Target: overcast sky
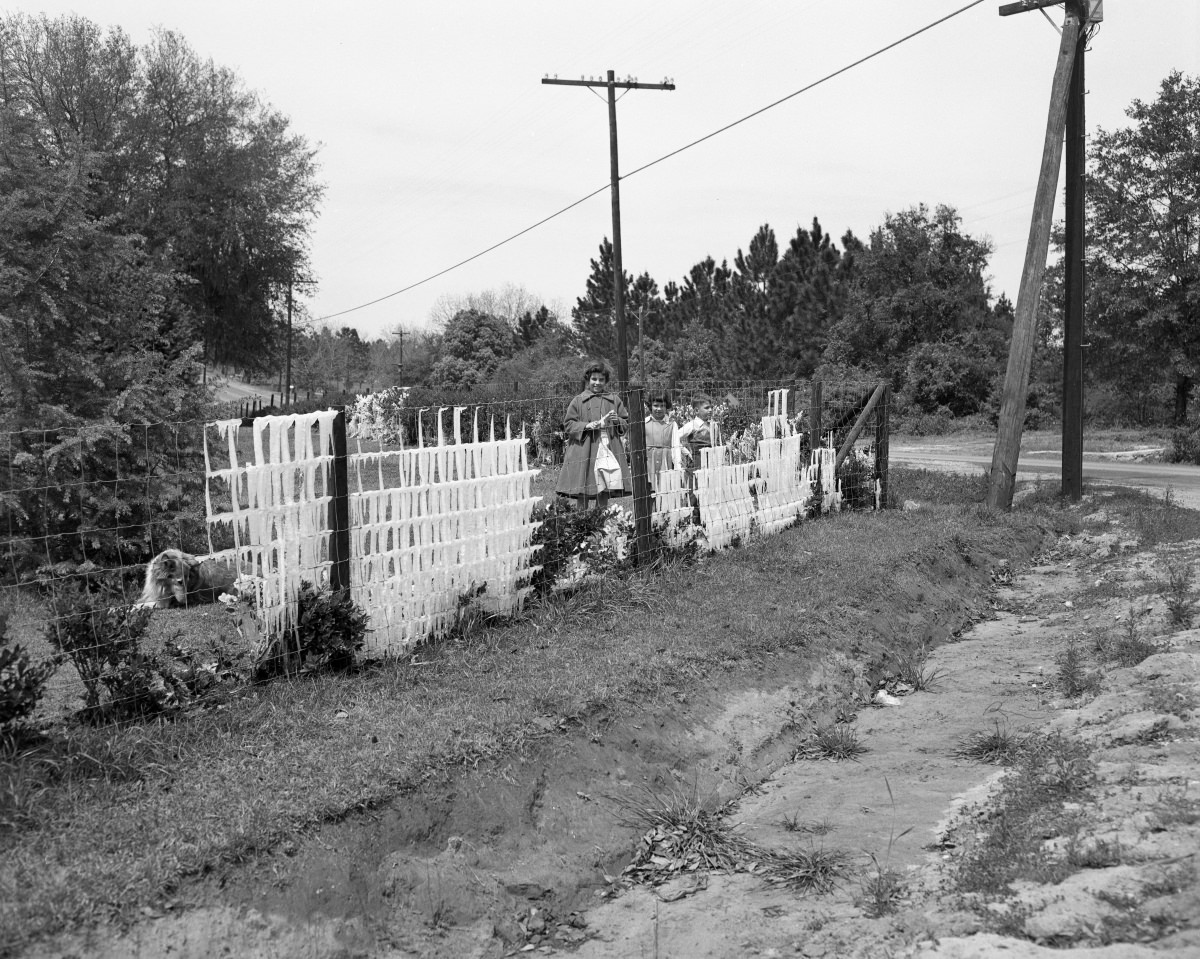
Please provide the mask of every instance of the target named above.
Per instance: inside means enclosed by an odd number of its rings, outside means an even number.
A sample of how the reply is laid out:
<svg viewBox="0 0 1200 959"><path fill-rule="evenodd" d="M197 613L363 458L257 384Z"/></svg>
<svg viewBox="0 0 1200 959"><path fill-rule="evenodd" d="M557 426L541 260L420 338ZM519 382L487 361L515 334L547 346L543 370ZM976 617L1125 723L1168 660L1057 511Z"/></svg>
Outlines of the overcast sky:
<svg viewBox="0 0 1200 959"><path fill-rule="evenodd" d="M327 192L311 245L318 286L305 298L313 318L340 313L419 282L523 230L609 182L608 117L602 91L540 84L542 76L602 76L608 69L649 82L672 78L675 92L632 90L617 103L621 170L625 174L772 103L966 5L967 0L614 0L602 5L564 0L466 0L299 2L295 0L93 0L70 2L19 0L0 9L53 15L76 11L145 43L156 25L178 31L201 56L233 69L316 145ZM988 0L880 56L621 182L624 269L677 283L704 256L731 260L764 222L774 228L781 247L815 216L836 239L849 228L863 239L887 214L922 202L957 206L968 232L993 241L992 291L1016 297L1043 140L1062 7L1000 18L997 0ZM397 327L424 326L437 300L515 284L567 311L581 294L602 238L612 235L610 199L607 190L496 250L401 294L330 320L373 338ZM1116 128L1133 98L1151 100L1170 69L1200 73L1200 4L1195 0L1107 0L1104 21L1087 54L1087 128Z"/></svg>

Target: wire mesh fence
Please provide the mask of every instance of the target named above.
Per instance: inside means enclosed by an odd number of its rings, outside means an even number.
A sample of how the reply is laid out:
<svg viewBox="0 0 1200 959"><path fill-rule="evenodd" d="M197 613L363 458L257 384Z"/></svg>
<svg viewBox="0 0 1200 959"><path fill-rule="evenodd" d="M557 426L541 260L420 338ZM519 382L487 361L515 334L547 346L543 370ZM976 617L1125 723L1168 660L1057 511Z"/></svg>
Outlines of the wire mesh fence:
<svg viewBox="0 0 1200 959"><path fill-rule="evenodd" d="M300 665L299 627L317 617L317 595L344 590L367 617L359 653L393 656L454 629L466 610L500 616L514 613L530 591L563 591L595 574L624 569L658 548L721 549L829 511L886 505L888 392L877 384L711 381L626 393L600 402L581 392L399 390L363 397L347 410L198 422L0 434L3 572L0 576L0 627L10 650L16 642L35 663L59 655L65 663L50 680L45 712L77 710L104 722L183 708L227 677L250 677L272 656ZM640 430L628 407L643 408Z"/></svg>

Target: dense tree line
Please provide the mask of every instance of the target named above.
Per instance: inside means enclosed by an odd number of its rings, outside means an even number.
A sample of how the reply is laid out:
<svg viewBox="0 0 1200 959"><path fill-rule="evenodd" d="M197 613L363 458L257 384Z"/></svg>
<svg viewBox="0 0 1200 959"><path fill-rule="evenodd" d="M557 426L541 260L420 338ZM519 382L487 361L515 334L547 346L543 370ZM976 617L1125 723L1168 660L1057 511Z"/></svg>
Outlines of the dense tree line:
<svg viewBox="0 0 1200 959"><path fill-rule="evenodd" d="M206 360L256 369L269 362L283 328L277 302L289 279L307 274L306 239L321 195L313 149L289 127L288 119L247 90L233 72L201 59L178 35L161 30L144 46L135 45L119 28L104 30L83 17L32 17L19 14L0 17L0 355L2 412L15 423L44 425L111 418L178 416L201 395L195 387Z"/></svg>

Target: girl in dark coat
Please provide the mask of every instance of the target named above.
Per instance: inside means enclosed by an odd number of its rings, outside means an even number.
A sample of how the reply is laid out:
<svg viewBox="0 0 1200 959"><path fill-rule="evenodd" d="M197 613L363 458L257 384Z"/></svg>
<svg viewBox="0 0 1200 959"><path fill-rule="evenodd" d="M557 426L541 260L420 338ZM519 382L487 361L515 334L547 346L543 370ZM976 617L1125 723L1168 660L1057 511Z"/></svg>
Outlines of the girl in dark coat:
<svg viewBox="0 0 1200 959"><path fill-rule="evenodd" d="M589 498L595 498L598 506L606 508L610 494L622 495L631 489L629 471L621 438L628 429L628 412L617 394L608 392L609 372L604 366L594 364L584 372L584 390L569 403L564 419L564 430L567 440L567 449L556 489L559 494L576 498L580 510L587 509ZM599 472L596 467L598 454L601 460Z"/></svg>

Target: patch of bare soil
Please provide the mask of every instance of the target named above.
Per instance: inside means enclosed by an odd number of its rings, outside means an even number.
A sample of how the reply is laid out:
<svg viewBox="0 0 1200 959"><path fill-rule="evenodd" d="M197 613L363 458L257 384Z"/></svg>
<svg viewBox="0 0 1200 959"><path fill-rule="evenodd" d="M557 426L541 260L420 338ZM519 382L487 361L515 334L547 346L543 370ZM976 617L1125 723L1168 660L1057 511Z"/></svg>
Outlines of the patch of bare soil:
<svg viewBox="0 0 1200 959"><path fill-rule="evenodd" d="M259 858L181 889L170 910L124 930L103 929L37 946L29 955L218 957L485 957L572 952L581 957L884 956L948 959L1039 956L1068 945L1076 956L1200 955L1200 892L1194 867L1200 843L1200 749L1196 708L1200 703L1200 631L1172 631L1161 585L1167 564L1194 560L1200 544L1158 555L1134 553L1112 529L1062 539L1019 575L983 556L996 582L983 621L971 603L943 604L928 636L937 644L924 662L810 661L802 651L780 651L760 664L615 714L593 715L547 730L537 746L503 764L446 776L381 809L326 826ZM1007 773L961 756L964 742L993 730L1019 737L1060 732L1084 744L1098 776L1069 810L1070 834L1046 825L1045 849L1078 865L1050 885L1022 881L990 900L960 892L955 878L994 814L990 805ZM1093 649L1124 632L1157 644L1157 651L1135 667L1104 667L1099 689L1068 698L1061 686L1061 655L1070 647ZM817 731L854 756L824 759ZM676 817L650 822L655 808Z"/></svg>

